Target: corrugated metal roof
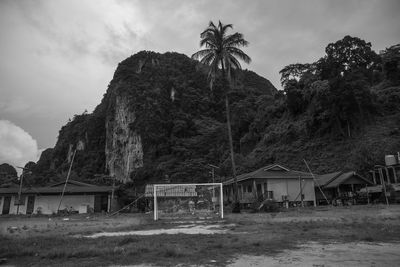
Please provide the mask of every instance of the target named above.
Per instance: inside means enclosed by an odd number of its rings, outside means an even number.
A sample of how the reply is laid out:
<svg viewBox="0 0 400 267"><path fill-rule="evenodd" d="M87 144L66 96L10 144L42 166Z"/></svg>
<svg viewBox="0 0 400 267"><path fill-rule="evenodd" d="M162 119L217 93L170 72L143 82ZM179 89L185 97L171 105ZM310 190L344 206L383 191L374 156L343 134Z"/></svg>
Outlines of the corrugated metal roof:
<svg viewBox="0 0 400 267"><path fill-rule="evenodd" d="M327 184L333 180L343 172L339 171L337 172L336 172L320 175L316 175L316 180L318 184L318 185L322 187L327 185Z"/></svg>
<svg viewBox="0 0 400 267"><path fill-rule="evenodd" d="M89 186L73 186L67 185L65 190L65 194L86 193L100 193L111 192L112 190L112 186L97 186L93 185ZM63 189L63 187L34 187L28 188L24 187L26 188L22 188L22 194L55 194L62 193ZM11 187L9 188L0 188L0 194L16 194L20 191L18 187Z"/></svg>
<svg viewBox="0 0 400 267"><path fill-rule="evenodd" d="M301 179L308 178L312 179L313 178L311 174L304 172L292 170L277 164L273 164L273 165L266 166L259 169L255 171L237 176L237 182L249 179L259 179L263 178L272 179L282 179L280 178L289 179L298 179L299 177L303 178ZM222 184L226 185L230 184L234 182L233 177Z"/></svg>
<svg viewBox="0 0 400 267"><path fill-rule="evenodd" d="M68 180L68 185L72 185L81 186L94 186L94 185L78 181L74 180L70 180L72 179ZM49 187L62 186L64 186L65 182L66 181L60 181L62 182L57 182L53 184L49 185Z"/></svg>
<svg viewBox="0 0 400 267"><path fill-rule="evenodd" d="M360 184L372 184L369 180L361 176L355 172L354 171L348 172L338 171L340 172L335 172L322 175L317 175L316 178L318 185L324 188L335 188L342 184L347 180L353 177L356 177L359 181L360 179Z"/></svg>

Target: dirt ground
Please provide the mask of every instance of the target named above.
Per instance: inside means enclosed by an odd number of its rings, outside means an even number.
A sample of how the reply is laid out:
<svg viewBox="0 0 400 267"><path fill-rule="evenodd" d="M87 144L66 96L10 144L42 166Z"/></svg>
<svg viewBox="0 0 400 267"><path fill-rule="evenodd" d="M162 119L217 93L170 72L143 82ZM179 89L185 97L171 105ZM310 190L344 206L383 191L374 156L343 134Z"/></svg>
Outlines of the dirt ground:
<svg viewBox="0 0 400 267"><path fill-rule="evenodd" d="M376 206L326 207L302 209L296 209L275 213L256 213L226 214L225 219L208 221L198 220L173 221L162 220L154 222L151 214L122 214L111 217L104 215L76 215L69 217L50 217L4 216L0 217L0 260L11 266L135 266L245 266L397 266L400 258L400 205L394 205L389 207L378 205Z"/></svg>

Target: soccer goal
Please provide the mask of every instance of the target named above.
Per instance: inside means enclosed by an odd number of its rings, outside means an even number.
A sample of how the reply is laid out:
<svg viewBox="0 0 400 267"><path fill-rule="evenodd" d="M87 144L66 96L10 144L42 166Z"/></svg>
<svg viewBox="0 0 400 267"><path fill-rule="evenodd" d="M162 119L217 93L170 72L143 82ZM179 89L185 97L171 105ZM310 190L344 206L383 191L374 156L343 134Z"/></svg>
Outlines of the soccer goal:
<svg viewBox="0 0 400 267"><path fill-rule="evenodd" d="M223 194L222 183L201 183L197 184L154 184L152 189L153 197L154 220L162 219L176 219L195 218L200 219L223 218Z"/></svg>

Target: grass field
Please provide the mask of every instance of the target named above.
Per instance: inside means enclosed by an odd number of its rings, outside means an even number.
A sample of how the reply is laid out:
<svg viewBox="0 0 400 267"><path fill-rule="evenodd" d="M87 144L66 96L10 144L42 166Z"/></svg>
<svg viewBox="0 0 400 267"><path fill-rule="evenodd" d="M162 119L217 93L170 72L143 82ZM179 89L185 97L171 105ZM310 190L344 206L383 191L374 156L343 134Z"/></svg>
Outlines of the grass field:
<svg viewBox="0 0 400 267"><path fill-rule="evenodd" d="M112 217L88 215L77 215L70 217L28 217L18 216L0 217L0 258L6 259L7 264L19 266L52 266L57 265L72 266L147 265L163 266L188 265L223 266L269 265L274 266L312 266L319 257L337 253L337 248L343 245L347 247L341 251L342 263L327 258L322 260L325 266L345 266L345 258L350 257L352 261L362 266L366 263L374 263L378 266L396 266L400 259L392 250L400 245L400 206L353 206L351 207L292 210L276 213L255 213L227 214L225 220L207 221L153 221L151 215L141 214L123 214ZM119 232L120 236L90 238L86 236L105 232ZM166 231L173 234L151 234L153 231ZM367 251L373 251L379 247L379 252L375 256ZM219 233L202 232L205 228ZM273 265L269 259L273 259L278 263ZM179 233L181 229L185 230L187 234ZM312 250L315 255L310 257ZM326 249L326 253L321 250Z"/></svg>

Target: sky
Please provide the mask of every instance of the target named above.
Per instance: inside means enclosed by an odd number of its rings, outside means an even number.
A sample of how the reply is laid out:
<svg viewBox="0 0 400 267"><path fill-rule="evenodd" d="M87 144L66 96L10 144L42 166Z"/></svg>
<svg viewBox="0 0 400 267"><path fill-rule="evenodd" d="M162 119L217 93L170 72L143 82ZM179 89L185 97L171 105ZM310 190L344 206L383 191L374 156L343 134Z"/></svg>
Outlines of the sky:
<svg viewBox="0 0 400 267"><path fill-rule="evenodd" d="M103 96L119 62L143 49L159 52L175 51L189 56L199 49L200 32L205 29L210 21L233 24L235 32L241 32L250 44L244 50L252 59L252 64L243 66L270 80L280 90L279 70L288 64L313 62L324 55L324 48L330 43L341 39L346 35L356 36L372 43L373 49L378 52L392 45L400 43L400 1L396 0L270 0L212 0L145 0L141 1L129 0L0 0L0 164L6 162L15 165L22 165L29 160L36 161L42 150L54 146L60 129L75 114L82 114L85 110L92 112Z"/></svg>

